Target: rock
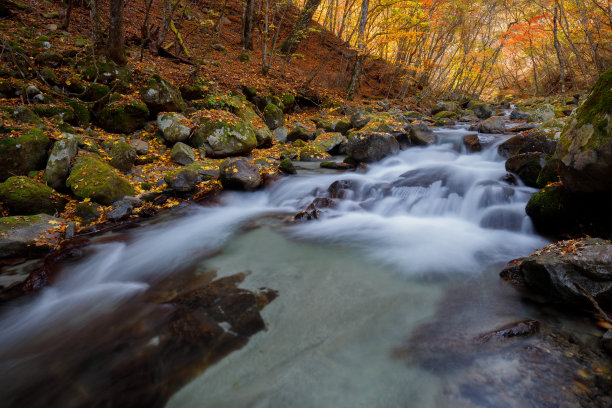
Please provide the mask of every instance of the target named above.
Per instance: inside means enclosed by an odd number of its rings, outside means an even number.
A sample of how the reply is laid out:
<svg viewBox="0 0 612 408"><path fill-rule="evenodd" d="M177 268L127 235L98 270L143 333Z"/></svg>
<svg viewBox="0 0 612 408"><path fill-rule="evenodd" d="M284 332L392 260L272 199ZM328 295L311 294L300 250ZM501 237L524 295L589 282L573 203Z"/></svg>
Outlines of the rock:
<svg viewBox="0 0 612 408"><path fill-rule="evenodd" d="M455 112L458 110L458 106L456 103L452 102L447 102L439 101L435 106L435 107L431 109L431 114L434 115L440 112L445 111Z"/></svg>
<svg viewBox="0 0 612 408"><path fill-rule="evenodd" d="M44 168L47 160L47 151L50 141L48 137L39 129L31 129L18 137L11 137L0 140L0 181L4 181L7 178L14 175L27 175L30 171L39 170Z"/></svg>
<svg viewBox="0 0 612 408"><path fill-rule="evenodd" d="M586 296L574 283L575 282L591 294L604 309L612 304L612 243L598 238L585 238L580 240L562 241L539 250L530 256L515 261L518 265L518 272L527 287L545 296L551 301L567 305L583 307L592 307Z"/></svg>
<svg viewBox="0 0 612 408"><path fill-rule="evenodd" d="M512 110L512 111L510 115L510 120L525 120L532 114L528 112L524 112L517 110Z"/></svg>
<svg viewBox="0 0 612 408"><path fill-rule="evenodd" d="M298 151L298 160L303 161L315 161L323 159L330 157L328 153L323 150L318 146L310 144L301 147Z"/></svg>
<svg viewBox="0 0 612 408"><path fill-rule="evenodd" d="M223 45L219 43L217 43L213 45L213 49L220 52L226 52L226 47Z"/></svg>
<svg viewBox="0 0 612 408"><path fill-rule="evenodd" d="M174 190L178 192L187 192L193 190L200 182L200 177L197 171L191 168L187 167L172 171L168 173L164 176L164 180L170 189Z"/></svg>
<svg viewBox="0 0 612 408"><path fill-rule="evenodd" d="M468 134L470 135L466 135L463 139L463 143L469 152L479 152L482 150L482 146L479 139L478 134Z"/></svg>
<svg viewBox="0 0 612 408"><path fill-rule="evenodd" d="M532 220L535 226L542 231L556 231L564 228L565 224L572 221L568 220L571 214L568 193L564 187L559 185L553 185L544 188L532 196L528 202L525 209L527 214Z"/></svg>
<svg viewBox="0 0 612 408"><path fill-rule="evenodd" d="M412 144L419 146L424 145L428 145L432 144L436 142L436 137L433 131L422 121L418 121L412 124L408 132L409 139Z"/></svg>
<svg viewBox="0 0 612 408"><path fill-rule="evenodd" d="M285 121L283 111L275 105L269 102L263 110L264 120L267 126L272 130L277 128L283 126Z"/></svg>
<svg viewBox="0 0 612 408"><path fill-rule="evenodd" d="M308 141L313 139L313 135L304 127L298 125L291 129L291 130L287 135L286 141L289 142L294 142L298 140Z"/></svg>
<svg viewBox="0 0 612 408"><path fill-rule="evenodd" d="M344 138L341 133L323 133L318 135L314 141L313 140L313 145L317 146L322 150L326 152L331 153L335 151L339 146L343 142Z"/></svg>
<svg viewBox="0 0 612 408"><path fill-rule="evenodd" d="M91 154L77 157L68 177L66 184L72 191L74 195L81 199L88 198L103 205L109 205L125 196L134 196L134 190L127 180L112 170L111 166L102 160L98 156Z"/></svg>
<svg viewBox="0 0 612 408"><path fill-rule="evenodd" d="M564 185L570 192L599 192L612 190L612 126L612 68L602 74L585 102L580 106L563 131L560 137L555 156L561 160L560 175Z"/></svg>
<svg viewBox="0 0 612 408"><path fill-rule="evenodd" d="M328 192L331 198L336 199L334 198L344 199L351 198L356 192L359 189L360 185L357 181L353 180L337 180L331 184L328 188Z"/></svg>
<svg viewBox="0 0 612 408"><path fill-rule="evenodd" d="M110 165L123 172L127 172L131 170L137 157L137 153L135 149L129 144L123 140L119 140L114 142L110 150L109 155L111 158Z"/></svg>
<svg viewBox="0 0 612 408"><path fill-rule="evenodd" d="M363 162L370 163L379 161L384 158L398 153L400 149L399 143L392 135L383 133L373 133L360 131L354 134L347 144L347 155L352 159L358 162Z"/></svg>
<svg viewBox="0 0 612 408"><path fill-rule="evenodd" d="M503 158L508 158L516 154L532 152L539 152L544 153L547 155L553 155L557 146L557 142L548 138L545 134L521 134L510 138L498 146L498 152Z"/></svg>
<svg viewBox="0 0 612 408"><path fill-rule="evenodd" d="M134 202L127 200L120 200L113 203L111 210L106 214L106 218L112 222L116 222L128 217L130 214L131 216L134 206Z"/></svg>
<svg viewBox="0 0 612 408"><path fill-rule="evenodd" d="M470 110L472 110L475 116L480 119L488 119L493 115L493 111L490 106L486 103L479 101L470 101L467 107Z"/></svg>
<svg viewBox="0 0 612 408"><path fill-rule="evenodd" d="M24 176L15 176L9 178L0 185L0 199L8 209L12 215L31 215L43 213L53 215L62 212L66 204L66 200L58 194L51 188L44 184Z"/></svg>
<svg viewBox="0 0 612 408"><path fill-rule="evenodd" d="M340 119L338 120L324 120L317 122L317 127L322 128L327 132L339 132L345 134L352 128L351 121L344 119Z"/></svg>
<svg viewBox="0 0 612 408"><path fill-rule="evenodd" d="M181 142L177 142L173 147L170 154L171 160L176 163L185 166L190 164L195 161L195 153L191 147Z"/></svg>
<svg viewBox="0 0 612 408"><path fill-rule="evenodd" d="M20 105L14 109L13 113L13 117L18 121L24 123L34 124L38 124L42 123L41 118L37 115L30 109L26 106Z"/></svg>
<svg viewBox="0 0 612 408"><path fill-rule="evenodd" d="M183 99L189 101L202 99L206 97L210 92L210 85L203 80L199 80L194 83L187 84L180 86L179 90Z"/></svg>
<svg viewBox="0 0 612 408"><path fill-rule="evenodd" d="M144 155L148 154L149 150L149 145L146 141L139 139L130 139L128 143L133 147L138 155Z"/></svg>
<svg viewBox="0 0 612 408"><path fill-rule="evenodd" d="M457 113L449 111L440 111L433 116L433 118L437 120L440 119L455 119L458 117Z"/></svg>
<svg viewBox="0 0 612 408"><path fill-rule="evenodd" d="M515 133L524 132L542 127L542 123L537 123L534 122L530 123L525 123L514 127L508 130L511 132Z"/></svg>
<svg viewBox="0 0 612 408"><path fill-rule="evenodd" d="M224 111L211 110L198 112L198 128L190 140L190 144L196 148L203 147L206 149L206 155L212 157L223 157L235 155L247 154L257 146L257 139L254 131L251 125L232 114Z"/></svg>
<svg viewBox="0 0 612 408"><path fill-rule="evenodd" d="M243 85L241 89L247 100L251 100L257 96L257 89L255 88L256 87Z"/></svg>
<svg viewBox="0 0 612 408"><path fill-rule="evenodd" d="M485 120L479 125L478 130L479 133L498 134L504 134L506 130L505 129L505 118L500 116L495 116L489 118Z"/></svg>
<svg viewBox="0 0 612 408"><path fill-rule="evenodd" d="M160 112L178 112L183 111L186 107L181 95L180 91L163 78L158 75L153 75L147 82L145 86L139 91L142 99L153 114L156 114Z"/></svg>
<svg viewBox="0 0 612 408"><path fill-rule="evenodd" d="M372 116L362 111L358 111L356 112L350 116L350 123L352 127L358 130L363 128L364 127L372 120Z"/></svg>
<svg viewBox="0 0 612 408"><path fill-rule="evenodd" d="M320 167L323 168L337 170L351 170L355 168L354 166L348 163L338 162L328 161L324 161L320 163Z"/></svg>
<svg viewBox="0 0 612 408"><path fill-rule="evenodd" d="M220 171L220 180L224 188L224 189L237 190L255 190L263 183L257 166L244 158L230 158L222 162L219 169Z"/></svg>
<svg viewBox="0 0 612 408"><path fill-rule="evenodd" d="M63 57L58 53L54 51L49 50L41 53L36 56L36 62L40 65L47 67L57 68L57 67L61 66L63 61Z"/></svg>
<svg viewBox="0 0 612 408"><path fill-rule="evenodd" d="M286 112L290 112L293 108L295 104L295 95L289 91L285 91L280 95L280 99L284 107L283 111Z"/></svg>
<svg viewBox="0 0 612 408"><path fill-rule="evenodd" d="M37 215L4 217L0 219L0 258L4 258L26 256L30 256L47 251L58 245L64 237L64 231L67 223L64 220L44 214Z"/></svg>
<svg viewBox="0 0 612 408"><path fill-rule="evenodd" d="M537 107L534 111L527 119L528 122L538 122L542 123L554 118L555 118L555 111L553 106L549 104L544 104Z"/></svg>
<svg viewBox="0 0 612 408"><path fill-rule="evenodd" d="M76 209L76 216L80 217L84 223L92 222L98 219L102 213L102 206L96 203L89 201L85 202L78 202Z"/></svg>
<svg viewBox="0 0 612 408"><path fill-rule="evenodd" d="M285 126L274 129L272 136L272 137L280 142L286 142L288 138L288 130Z"/></svg>
<svg viewBox="0 0 612 408"><path fill-rule="evenodd" d="M537 180L540 173L545 162L546 155L538 152L530 152L528 153L523 153L513 156L506 161L505 166L506 170L517 174L524 184L531 187L537 187Z"/></svg>
<svg viewBox="0 0 612 408"><path fill-rule="evenodd" d="M149 114L149 110L144 104L134 101L119 101L107 105L103 110L100 117L100 124L103 129L113 133L121 133L128 134L142 128L148 120Z"/></svg>
<svg viewBox="0 0 612 408"><path fill-rule="evenodd" d="M157 124L162 133L165 140L170 143L183 142L187 140L191 134L191 128L184 123L187 123L187 118L181 114L175 113L160 113L157 117Z"/></svg>
<svg viewBox="0 0 612 408"><path fill-rule="evenodd" d="M274 135L266 125L254 130L257 142L257 147L270 146L275 137ZM277 136L281 138L283 137L283 128L279 128L275 130L275 133L278 129ZM284 142L280 138L279 141Z"/></svg>
<svg viewBox="0 0 612 408"><path fill-rule="evenodd" d="M543 188L550 183L559 182L559 178L558 169L560 165L560 160L546 156L545 159L545 163L542 168L536 182L538 188Z"/></svg>
<svg viewBox="0 0 612 408"><path fill-rule="evenodd" d="M69 174L72 160L76 155L78 147L78 139L73 135L63 133L61 139L55 142L49 156L43 177L43 180L50 186L55 189L61 189L65 188L65 181Z"/></svg>
<svg viewBox="0 0 612 408"><path fill-rule="evenodd" d="M473 340L477 344L482 344L494 341L504 340L509 338L530 336L535 334L539 331L540 325L538 321L530 319L520 321L511 323L498 328L478 336Z"/></svg>
<svg viewBox="0 0 612 408"><path fill-rule="evenodd" d="M421 112L413 111L407 111L404 115L404 117L406 121L411 122L415 120L419 120L423 118L423 114Z"/></svg>
<svg viewBox="0 0 612 408"><path fill-rule="evenodd" d="M279 170L286 174L297 174L297 172L292 162L289 158L282 159L279 165Z"/></svg>

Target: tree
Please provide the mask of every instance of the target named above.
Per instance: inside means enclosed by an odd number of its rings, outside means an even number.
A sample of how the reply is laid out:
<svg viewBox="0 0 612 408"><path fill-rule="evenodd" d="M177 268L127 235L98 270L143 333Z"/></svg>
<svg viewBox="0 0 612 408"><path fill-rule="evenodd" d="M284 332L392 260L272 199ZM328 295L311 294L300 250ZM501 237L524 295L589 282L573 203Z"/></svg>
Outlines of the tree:
<svg viewBox="0 0 612 408"><path fill-rule="evenodd" d="M280 52L285 55L288 60L289 60L299 44L306 35L308 26L311 21L313 16L321 2L321 0L307 0L306 4L300 14L295 24L286 40L281 45Z"/></svg>
<svg viewBox="0 0 612 408"><path fill-rule="evenodd" d="M255 0L246 0L246 5L244 11L243 19L242 42L242 48L245 50L253 50L253 40L254 20Z"/></svg>
<svg viewBox="0 0 612 408"><path fill-rule="evenodd" d="M125 53L125 43L123 27L123 16L124 4L123 0L110 0L109 25L109 35L107 47L107 56L113 61L119 65L124 65L128 62Z"/></svg>
<svg viewBox="0 0 612 408"><path fill-rule="evenodd" d="M356 88L361 75L363 60L365 57L364 53L365 47L365 32L368 16L369 0L362 0L361 11L358 32L358 43L357 52L355 56L355 61L347 89L347 99L353 99Z"/></svg>

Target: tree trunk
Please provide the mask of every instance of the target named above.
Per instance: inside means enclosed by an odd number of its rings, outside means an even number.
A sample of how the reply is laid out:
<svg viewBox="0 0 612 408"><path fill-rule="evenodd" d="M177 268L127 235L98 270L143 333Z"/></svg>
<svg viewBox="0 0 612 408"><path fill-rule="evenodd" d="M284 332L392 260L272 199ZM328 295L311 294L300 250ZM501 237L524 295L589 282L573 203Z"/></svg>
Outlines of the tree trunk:
<svg viewBox="0 0 612 408"><path fill-rule="evenodd" d="M109 36L107 48L107 56L113 61L119 65L124 65L127 63L127 59L125 55L125 50L123 26L123 14L124 4L123 0L110 0L109 21Z"/></svg>
<svg viewBox="0 0 612 408"><path fill-rule="evenodd" d="M369 0L362 0L361 12L359 24L357 51L355 58L355 62L347 89L347 99L353 99L357 85L361 75L363 60L365 57L364 53L365 45L365 30L367 22L369 5Z"/></svg>
<svg viewBox="0 0 612 408"><path fill-rule="evenodd" d="M69 26L72 9L74 0L67 0L65 1L66 7L64 11L64 14L61 28L64 30L68 30Z"/></svg>
<svg viewBox="0 0 612 408"><path fill-rule="evenodd" d="M98 8L97 0L90 0L90 9L91 31L91 37L94 47L98 45L102 44L102 32L99 13Z"/></svg>
<svg viewBox="0 0 612 408"><path fill-rule="evenodd" d="M246 0L246 4L244 16L243 21L243 31L242 35L243 39L242 45L243 49L248 50L254 50L253 41L254 17L255 4L255 0Z"/></svg>
<svg viewBox="0 0 612 408"><path fill-rule="evenodd" d="M554 44L559 64L560 75L561 91L564 95L566 91L565 86L565 75L564 62L561 53L561 48L560 43L558 39L558 5L555 1L554 8L553 30Z"/></svg>
<svg viewBox="0 0 612 408"><path fill-rule="evenodd" d="M287 39L281 44L280 52L285 55L287 60L291 59L291 54L294 53L302 39L306 36L306 30L316 10L320 4L322 0L307 0L306 4L299 16Z"/></svg>

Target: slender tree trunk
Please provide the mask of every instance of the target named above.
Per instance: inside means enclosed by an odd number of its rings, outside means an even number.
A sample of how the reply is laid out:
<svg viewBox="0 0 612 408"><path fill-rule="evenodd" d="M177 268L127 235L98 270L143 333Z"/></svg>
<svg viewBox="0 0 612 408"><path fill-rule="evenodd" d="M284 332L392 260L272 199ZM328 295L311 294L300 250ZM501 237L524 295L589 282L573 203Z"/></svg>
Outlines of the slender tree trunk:
<svg viewBox="0 0 612 408"><path fill-rule="evenodd" d="M243 39L242 45L243 49L248 50L254 50L253 41L254 17L255 4L255 0L246 0L245 14L243 20L243 31L242 35Z"/></svg>
<svg viewBox="0 0 612 408"><path fill-rule="evenodd" d="M71 14L73 6L74 0L65 0L66 7L64 11L64 14L61 28L64 30L68 30L69 27Z"/></svg>
<svg viewBox="0 0 612 408"><path fill-rule="evenodd" d="M560 43L558 39L558 5L555 1L554 8L553 30L554 44L559 64L560 75L561 91L564 95L566 91L565 84L565 71L564 62L561 53L561 47Z"/></svg>
<svg viewBox="0 0 612 408"><path fill-rule="evenodd" d="M361 75L363 61L365 57L364 53L365 47L365 30L368 16L369 0L362 0L361 13L359 22L357 50L355 61L347 89L347 99L353 99L357 85L360 79Z"/></svg>
<svg viewBox="0 0 612 408"><path fill-rule="evenodd" d="M269 9L269 0L265 0L264 24L263 43L262 69L262 72L264 76L268 74L268 67L266 62L267 60L268 35L269 25L268 17Z"/></svg>
<svg viewBox="0 0 612 408"><path fill-rule="evenodd" d="M127 61L125 54L125 43L123 27L123 14L124 4L123 0L110 0L109 21L109 35L107 49L107 56L112 60L119 65L125 65Z"/></svg>
<svg viewBox="0 0 612 408"><path fill-rule="evenodd" d="M97 0L90 0L90 9L91 31L91 39L94 47L98 45L102 44L102 32L100 18L98 8Z"/></svg>
<svg viewBox="0 0 612 408"><path fill-rule="evenodd" d="M308 26L311 21L314 14L321 2L321 0L307 0L307 1L288 37L281 45L280 52L285 55L287 60L291 59L291 54L294 53L302 39L306 36L306 31Z"/></svg>

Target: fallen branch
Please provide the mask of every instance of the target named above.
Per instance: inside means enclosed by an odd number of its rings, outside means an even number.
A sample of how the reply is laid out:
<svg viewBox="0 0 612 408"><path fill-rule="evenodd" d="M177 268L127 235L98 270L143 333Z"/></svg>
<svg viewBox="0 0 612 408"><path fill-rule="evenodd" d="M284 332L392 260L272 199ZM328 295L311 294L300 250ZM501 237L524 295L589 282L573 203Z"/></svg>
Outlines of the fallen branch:
<svg viewBox="0 0 612 408"><path fill-rule="evenodd" d="M586 296L591 303L594 307L601 315L605 321L611 324L612 324L612 318L610 318L607 314L599 305L595 298L582 286L577 282L573 281L573 285Z"/></svg>

